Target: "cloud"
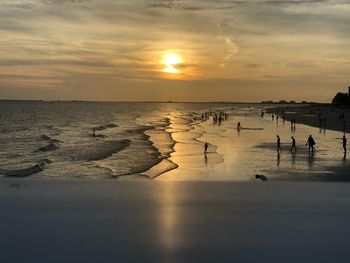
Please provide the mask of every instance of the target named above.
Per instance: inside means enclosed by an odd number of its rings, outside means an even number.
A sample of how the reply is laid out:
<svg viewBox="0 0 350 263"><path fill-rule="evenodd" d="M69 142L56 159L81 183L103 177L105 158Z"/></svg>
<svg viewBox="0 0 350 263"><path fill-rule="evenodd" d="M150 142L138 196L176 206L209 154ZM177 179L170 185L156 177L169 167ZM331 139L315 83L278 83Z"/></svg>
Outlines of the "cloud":
<svg viewBox="0 0 350 263"><path fill-rule="evenodd" d="M350 66L345 58L350 57L349 43L350 5L346 0L306 0L300 1L248 0L244 1L218 0L170 0L166 1L140 0L90 0L1 0L0 5L0 71L3 75L0 79L0 86L12 87L29 86L33 88L42 80L43 85L49 85L61 88L66 85L78 93L84 90L85 79L91 78L100 86L119 87L120 80L126 82L141 94L142 82L152 82L153 86L163 85L163 80L168 77L160 72L163 67L160 63L161 53L167 50L178 50L184 58L184 65L177 65L183 72L182 78L198 86L199 80L222 79L233 81L239 79L250 80L263 80L268 76L276 76L280 79L285 79L303 76L305 80L311 76L335 76L334 83L344 81L345 76L335 73L350 71ZM30 73L36 81L28 80ZM47 78L56 80L48 83ZM122 91L116 88L117 93Z"/></svg>

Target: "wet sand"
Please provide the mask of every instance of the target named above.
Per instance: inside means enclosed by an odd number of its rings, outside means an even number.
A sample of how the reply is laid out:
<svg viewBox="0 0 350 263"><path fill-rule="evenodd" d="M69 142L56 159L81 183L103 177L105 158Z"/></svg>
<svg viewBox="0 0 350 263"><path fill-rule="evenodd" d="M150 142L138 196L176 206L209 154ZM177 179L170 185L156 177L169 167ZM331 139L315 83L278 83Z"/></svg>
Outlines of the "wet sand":
<svg viewBox="0 0 350 263"><path fill-rule="evenodd" d="M291 106L269 107L267 111L268 113L277 115L281 118L284 112L285 119L289 122L293 119L295 119L298 125L299 123L307 125L314 127L331 130L345 132L350 133L350 108L341 108L335 107L331 105L315 105L305 106ZM339 115L344 113L344 120L339 118ZM318 119L321 117L322 118L322 122ZM325 123L323 122L323 118L325 118Z"/></svg>
<svg viewBox="0 0 350 263"><path fill-rule="evenodd" d="M343 136L343 132L330 130L324 127L320 128L302 124L297 121L296 129L291 129L290 123L281 119L277 122L276 118L272 120L271 115L267 114L262 118L260 114L262 109L266 110L265 105L241 106L224 110L230 114L230 118L219 125L213 123L212 118L207 121L184 122L179 125L177 118L171 118L171 126L172 136L175 142L174 149L168 160L176 164L177 168L162 174L155 179L159 180L242 181L255 181L255 174L261 174L272 180L331 181L349 181L349 158L343 159L343 151L340 138ZM311 133L316 141L316 153L310 156L305 143ZM276 146L276 134L281 136L282 152L277 155ZM295 137L297 144L297 153L293 154L290 150L291 146L291 136ZM205 141L209 143L209 150L207 154L203 153ZM239 121L243 127L239 132L236 128Z"/></svg>
<svg viewBox="0 0 350 263"><path fill-rule="evenodd" d="M0 183L0 232L1 262L75 262L263 262L346 262L350 255L348 247L350 240L350 231L348 226L350 195L348 183L306 183L278 182L263 183L217 182L170 182L130 180L84 180L2 179Z"/></svg>

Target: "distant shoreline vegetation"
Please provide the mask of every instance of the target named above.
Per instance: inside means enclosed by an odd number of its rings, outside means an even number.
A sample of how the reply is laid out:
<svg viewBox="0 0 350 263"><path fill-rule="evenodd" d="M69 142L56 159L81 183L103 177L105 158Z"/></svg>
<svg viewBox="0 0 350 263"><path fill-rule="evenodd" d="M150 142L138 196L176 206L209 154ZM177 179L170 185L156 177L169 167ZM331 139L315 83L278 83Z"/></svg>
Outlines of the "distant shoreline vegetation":
<svg viewBox="0 0 350 263"><path fill-rule="evenodd" d="M304 101L298 102L293 100L289 101L285 100L274 101L268 100L270 101L261 101L261 104L320 104L315 102Z"/></svg>
<svg viewBox="0 0 350 263"><path fill-rule="evenodd" d="M350 106L350 85L348 88L348 93L346 93L338 92L332 100L332 104L339 106Z"/></svg>

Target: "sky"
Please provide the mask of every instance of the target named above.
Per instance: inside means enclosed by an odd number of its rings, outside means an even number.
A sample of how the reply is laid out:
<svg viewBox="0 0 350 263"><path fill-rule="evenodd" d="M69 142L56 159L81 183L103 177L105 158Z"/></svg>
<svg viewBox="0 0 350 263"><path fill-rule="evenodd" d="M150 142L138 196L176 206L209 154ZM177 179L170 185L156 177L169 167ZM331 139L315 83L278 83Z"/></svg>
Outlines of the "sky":
<svg viewBox="0 0 350 263"><path fill-rule="evenodd" d="M202 0L109 0L0 0L0 99L86 100L129 101L237 101L251 102L266 100L303 100L330 102L337 91L346 91L350 83L350 0Z"/></svg>

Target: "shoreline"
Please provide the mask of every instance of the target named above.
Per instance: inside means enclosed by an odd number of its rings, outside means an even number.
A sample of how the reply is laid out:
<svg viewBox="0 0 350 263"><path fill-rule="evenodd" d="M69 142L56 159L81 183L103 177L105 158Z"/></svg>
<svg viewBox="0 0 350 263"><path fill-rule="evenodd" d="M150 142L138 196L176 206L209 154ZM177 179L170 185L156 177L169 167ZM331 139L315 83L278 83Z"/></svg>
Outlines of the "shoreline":
<svg viewBox="0 0 350 263"><path fill-rule="evenodd" d="M292 106L288 105L282 106L271 106L266 109L266 113L271 114L278 115L280 118L280 122L282 122L283 111L286 122L287 120L290 124L291 119L296 119L296 125L301 124L307 125L313 127L328 130L350 133L350 108L338 108L330 104L326 105L322 104L314 104L316 105L298 106ZM339 114L342 114L343 112L345 117L343 121L343 119L339 119ZM324 126L323 118L326 118L326 123ZM322 124L320 121L320 116L322 119ZM344 120L346 125L344 130Z"/></svg>
<svg viewBox="0 0 350 263"><path fill-rule="evenodd" d="M142 128L136 128L137 133L136 142L140 140L142 144L135 143L129 152L121 151L114 158L103 160L98 165L102 168L111 166L119 178L133 178L138 177L148 179L172 180L255 181L255 174L262 174L273 180L326 180L349 181L346 175L349 164L347 160L342 160L340 141L336 140L342 137L341 133L326 130L341 130L341 122L338 115L344 111L346 121L350 114L350 110L331 107L327 105L291 105L281 104L262 107L223 107L212 109L204 108L170 112L166 116L158 115L139 120L136 124ZM298 148L298 154L292 156L286 150L279 156L275 156L275 137L278 133L281 137L287 150L290 136L295 136ZM199 118L203 110L210 111L226 111L231 116L219 123ZM128 173L123 173L124 160L128 161L128 156L138 156L142 170ZM308 155L305 147L302 143L308 134L313 134L317 142L317 153L313 156ZM144 166L142 146L147 154L152 150L152 166ZM297 119L297 129L290 130L288 120ZM327 117L327 124L319 126L318 117L323 115ZM242 122L245 127L250 127L239 132L235 129L237 122ZM282 124L282 118L271 120L272 113L282 117L283 113L287 122ZM209 145L208 155L203 153L203 146L205 142ZM261 111L268 112L263 118L259 117ZM74 173L58 174L64 177L75 173ZM34 179L42 175L33 175Z"/></svg>

